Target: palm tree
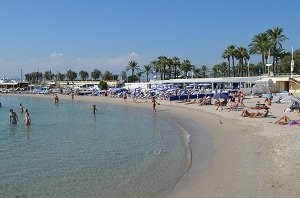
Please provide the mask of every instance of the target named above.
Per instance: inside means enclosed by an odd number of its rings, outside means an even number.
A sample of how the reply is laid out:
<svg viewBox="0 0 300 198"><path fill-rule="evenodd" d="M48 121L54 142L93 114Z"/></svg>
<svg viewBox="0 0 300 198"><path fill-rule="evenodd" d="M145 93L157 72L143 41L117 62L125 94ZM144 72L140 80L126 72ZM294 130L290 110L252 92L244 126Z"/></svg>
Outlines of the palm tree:
<svg viewBox="0 0 300 198"><path fill-rule="evenodd" d="M275 52L274 50L273 53L275 59L274 64L275 62L275 72L278 72L278 67L279 61L283 59L287 54L282 48L276 48ZM274 73L274 70L273 71Z"/></svg>
<svg viewBox="0 0 300 198"><path fill-rule="evenodd" d="M154 60L150 62L150 65L153 69L155 73L156 78L157 78L157 74L161 71L161 68L158 62L158 60ZM162 74L161 75L162 77Z"/></svg>
<svg viewBox="0 0 300 198"><path fill-rule="evenodd" d="M181 64L181 70L184 71L184 74L187 79L187 74L190 70L191 72L192 66L191 61L187 59L185 59Z"/></svg>
<svg viewBox="0 0 300 198"><path fill-rule="evenodd" d="M222 56L222 58L227 59L228 63L228 77L230 77L230 60L232 53L231 54L231 50L228 46L223 53Z"/></svg>
<svg viewBox="0 0 300 198"><path fill-rule="evenodd" d="M69 70L68 70L66 74L66 76L68 80L73 82L77 77L77 73L75 71Z"/></svg>
<svg viewBox="0 0 300 198"><path fill-rule="evenodd" d="M206 65L202 65L201 67L200 65L201 74L202 72L202 77L205 78L207 74L208 70L207 66Z"/></svg>
<svg viewBox="0 0 300 198"><path fill-rule="evenodd" d="M263 71L261 72L265 73L266 71L266 60L268 56L268 52L270 48L270 43L269 38L267 33L261 33L256 35L252 38L251 44L250 42L249 46L249 50L250 54L261 54L262 63L262 67Z"/></svg>
<svg viewBox="0 0 300 198"><path fill-rule="evenodd" d="M170 58L168 58L167 61L168 70L169 76L168 74L170 80L172 75L172 74L173 60Z"/></svg>
<svg viewBox="0 0 300 198"><path fill-rule="evenodd" d="M288 39L285 35L281 34L283 33L283 28L275 27L277 28L269 29L265 32L268 34L271 44L270 42L271 47L271 51L273 56L273 61L272 68L273 72L274 70L276 55L275 53L277 49L282 49L282 45L281 43Z"/></svg>
<svg viewBox="0 0 300 198"><path fill-rule="evenodd" d="M150 65L144 65L144 67L146 74L146 79L148 83L149 81L149 75L152 68Z"/></svg>
<svg viewBox="0 0 300 198"><path fill-rule="evenodd" d="M172 57L172 63L174 67L174 77L176 80L177 76L177 68L180 67L180 63L181 65L180 60L179 58L175 56L176 57Z"/></svg>
<svg viewBox="0 0 300 198"><path fill-rule="evenodd" d="M80 78L84 81L85 79L86 81L89 76L89 73L87 71L81 70L79 73Z"/></svg>
<svg viewBox="0 0 300 198"><path fill-rule="evenodd" d="M126 66L126 70L131 70L132 72L132 83L134 80L134 72L135 70L139 70L139 67L137 62L135 61L130 61L128 64L128 66Z"/></svg>
<svg viewBox="0 0 300 198"><path fill-rule="evenodd" d="M212 69L213 73L213 77L225 77L225 76L227 72L228 67L226 62L222 62L222 63L215 65L214 65Z"/></svg>
<svg viewBox="0 0 300 198"><path fill-rule="evenodd" d="M249 57L248 50L246 48L242 47L238 47L236 50L236 58L239 60L238 73L239 76L243 76L243 69L245 63L246 65L246 61L249 60L250 56Z"/></svg>
<svg viewBox="0 0 300 198"><path fill-rule="evenodd" d="M230 45L226 48L227 50L227 52L229 56L230 56L232 60L232 64L233 76L235 76L235 66L234 62L236 50L235 52L236 48L236 46L234 45ZM230 66L228 66L229 68L229 72L230 70Z"/></svg>
<svg viewBox="0 0 300 198"><path fill-rule="evenodd" d="M160 65L161 69L161 80L165 79L166 67L168 60L168 58L167 57L162 55L163 56L159 56L158 59L158 64ZM162 75L163 73L163 77Z"/></svg>
<svg viewBox="0 0 300 198"><path fill-rule="evenodd" d="M145 72L141 71L140 72L136 72L138 73L136 74L138 78L139 83L141 80L140 81L142 74Z"/></svg>
<svg viewBox="0 0 300 198"><path fill-rule="evenodd" d="M102 73L100 70L96 69L95 69L91 72L91 76L93 80L95 80L101 77Z"/></svg>

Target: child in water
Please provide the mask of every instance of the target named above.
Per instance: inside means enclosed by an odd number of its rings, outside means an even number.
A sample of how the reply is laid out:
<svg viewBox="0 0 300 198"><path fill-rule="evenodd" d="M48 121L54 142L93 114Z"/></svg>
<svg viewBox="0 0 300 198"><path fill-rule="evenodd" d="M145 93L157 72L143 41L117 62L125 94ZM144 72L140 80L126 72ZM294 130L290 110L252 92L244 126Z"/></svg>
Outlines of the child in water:
<svg viewBox="0 0 300 198"><path fill-rule="evenodd" d="M93 111L94 115L96 112L97 111L98 111L95 105L93 105L93 109L92 107Z"/></svg>

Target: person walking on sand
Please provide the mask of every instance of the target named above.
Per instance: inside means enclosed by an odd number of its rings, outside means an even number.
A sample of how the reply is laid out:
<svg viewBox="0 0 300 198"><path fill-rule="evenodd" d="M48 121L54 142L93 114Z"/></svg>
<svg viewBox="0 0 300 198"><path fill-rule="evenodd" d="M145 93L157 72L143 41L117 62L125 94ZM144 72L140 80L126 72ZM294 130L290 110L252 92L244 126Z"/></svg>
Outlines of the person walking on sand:
<svg viewBox="0 0 300 198"><path fill-rule="evenodd" d="M12 110L14 109L10 109L9 117L10 123L11 124L17 124L18 118L17 114Z"/></svg>
<svg viewBox="0 0 300 198"><path fill-rule="evenodd" d="M93 104L93 109L92 107L93 111L94 115L96 112L97 111L98 111L95 104L94 106Z"/></svg>
<svg viewBox="0 0 300 198"><path fill-rule="evenodd" d="M26 126L29 126L31 123L30 115L29 114L28 109L26 109L25 112L25 116L24 121Z"/></svg>

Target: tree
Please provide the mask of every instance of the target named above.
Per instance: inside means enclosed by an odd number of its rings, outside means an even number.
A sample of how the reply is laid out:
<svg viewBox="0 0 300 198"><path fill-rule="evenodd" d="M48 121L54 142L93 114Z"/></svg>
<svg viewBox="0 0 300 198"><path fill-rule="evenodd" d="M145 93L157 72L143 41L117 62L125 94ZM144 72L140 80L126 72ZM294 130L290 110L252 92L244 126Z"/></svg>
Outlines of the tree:
<svg viewBox="0 0 300 198"><path fill-rule="evenodd" d="M251 43L249 45L249 50L250 54L261 54L262 64L262 72L265 73L266 71L266 60L268 56L268 52L271 46L270 47L270 43L269 38L267 33L262 33L255 35L252 39Z"/></svg>
<svg viewBox="0 0 300 198"><path fill-rule="evenodd" d="M235 76L235 67L234 65L235 51L236 53L235 48L236 50L235 45L229 45L225 50L222 57L224 58L225 56L228 60L228 76L230 76L230 56L232 61L232 66L233 76ZM226 54L225 52L226 50ZM229 59L228 57L229 55Z"/></svg>
<svg viewBox="0 0 300 198"><path fill-rule="evenodd" d="M56 76L56 80L59 81L64 81L66 76L66 75L59 72L58 72Z"/></svg>
<svg viewBox="0 0 300 198"><path fill-rule="evenodd" d="M101 71L97 69L95 69L91 72L91 76L93 80L99 79L101 76Z"/></svg>
<svg viewBox="0 0 300 198"><path fill-rule="evenodd" d="M202 76L202 78L205 78L207 75L208 69L206 65L202 65L201 67L200 65L200 69Z"/></svg>
<svg viewBox="0 0 300 198"><path fill-rule="evenodd" d="M106 81L114 80L113 79L114 77L112 73L108 71L105 71L102 76L102 79Z"/></svg>
<svg viewBox="0 0 300 198"><path fill-rule="evenodd" d="M103 81L100 81L98 86L100 90L107 90L108 89L108 85L107 82Z"/></svg>
<svg viewBox="0 0 300 198"><path fill-rule="evenodd" d="M139 70L139 67L137 62L135 61L130 61L128 64L128 66L126 66L126 70L131 70L132 74L132 78L131 78L133 81L134 72L135 70Z"/></svg>
<svg viewBox="0 0 300 198"><path fill-rule="evenodd" d="M126 71L122 71L121 74L121 80L124 82L127 78L127 72Z"/></svg>
<svg viewBox="0 0 300 198"><path fill-rule="evenodd" d="M283 28L275 27L277 28L269 29L265 32L268 34L270 42L271 48L271 52L273 56L273 60L272 69L274 72L274 68L276 59L276 51L282 49L282 42L283 42L288 39L285 35L281 34L283 33Z"/></svg>
<svg viewBox="0 0 300 198"><path fill-rule="evenodd" d="M228 67L227 63L226 62L222 62L222 63L215 65L214 65L212 69L213 73L213 77L225 77Z"/></svg>
<svg viewBox="0 0 300 198"><path fill-rule="evenodd" d="M222 58L227 59L228 63L228 77L230 77L230 60L232 55L231 48L228 48L231 46L228 46L225 50L222 55Z"/></svg>
<svg viewBox="0 0 300 198"><path fill-rule="evenodd" d="M87 80L88 76L89 78L89 73L86 71L81 70L79 73L80 78L84 81Z"/></svg>
<svg viewBox="0 0 300 198"><path fill-rule="evenodd" d="M181 64L181 70L184 71L184 75L187 79L187 74L190 70L191 72L192 66L191 61L187 59L185 59Z"/></svg>
<svg viewBox="0 0 300 198"><path fill-rule="evenodd" d="M54 76L54 73L53 75L50 69L49 71L45 71L44 74L44 78L48 81L52 80Z"/></svg>
<svg viewBox="0 0 300 198"><path fill-rule="evenodd" d="M25 78L29 83L34 84L39 84L39 83L42 79L43 75L42 72L32 72L28 74L25 74Z"/></svg>
<svg viewBox="0 0 300 198"><path fill-rule="evenodd" d="M236 50L236 57L239 62L238 69L238 74L239 76L243 76L243 73L244 65L246 65L246 61L249 60L250 56L249 57L248 50L246 48L242 47L238 47Z"/></svg>
<svg viewBox="0 0 300 198"><path fill-rule="evenodd" d="M291 52L287 52L285 56L281 59L278 65L278 72L283 73L290 73L291 71L291 66L292 54ZM300 73L300 67L299 69L300 61L300 49L298 49L294 51L293 54L294 63L295 65L293 73Z"/></svg>
<svg viewBox="0 0 300 198"><path fill-rule="evenodd" d="M66 76L68 80L73 82L77 77L77 73L75 71L69 70L68 70L66 74Z"/></svg>
<svg viewBox="0 0 300 198"><path fill-rule="evenodd" d="M165 79L166 67L167 63L168 65L168 59L167 57L162 55L163 56L159 56L157 61L158 65L160 65L161 76L161 80L164 80Z"/></svg>
<svg viewBox="0 0 300 198"><path fill-rule="evenodd" d="M180 59L179 58L175 56L176 57L172 57L172 62L174 69L174 78L176 79L178 77L177 74L177 70L180 66L181 62L180 64Z"/></svg>
<svg viewBox="0 0 300 198"><path fill-rule="evenodd" d="M139 83L141 80L140 79L142 75L144 72L137 72L137 74L135 74L139 77L138 78Z"/></svg>
<svg viewBox="0 0 300 198"><path fill-rule="evenodd" d="M199 68L195 68L194 70L194 74L196 78L200 78L201 76L201 69Z"/></svg>
<svg viewBox="0 0 300 198"><path fill-rule="evenodd" d="M144 65L144 67L146 75L146 81L149 82L149 75L152 68L150 65Z"/></svg>
<svg viewBox="0 0 300 198"><path fill-rule="evenodd" d="M157 75L160 71L160 66L157 60L154 60L150 62L150 64L153 69L155 73L155 77L157 78ZM162 76L161 74L161 78L162 80Z"/></svg>

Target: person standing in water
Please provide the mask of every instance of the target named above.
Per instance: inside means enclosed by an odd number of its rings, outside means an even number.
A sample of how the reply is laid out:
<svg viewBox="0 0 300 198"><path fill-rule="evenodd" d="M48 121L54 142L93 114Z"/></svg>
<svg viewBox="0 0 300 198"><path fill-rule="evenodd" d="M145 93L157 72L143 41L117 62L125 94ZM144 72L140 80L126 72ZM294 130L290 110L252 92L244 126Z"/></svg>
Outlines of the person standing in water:
<svg viewBox="0 0 300 198"><path fill-rule="evenodd" d="M93 104L93 109L92 107L93 111L94 115L96 112L97 111L98 111L95 104L94 106Z"/></svg>
<svg viewBox="0 0 300 198"><path fill-rule="evenodd" d="M57 95L54 97L54 101L56 105L57 104L59 103L59 99Z"/></svg>
<svg viewBox="0 0 300 198"><path fill-rule="evenodd" d="M20 102L20 106L19 104L20 108L19 106L20 110L20 113L23 113L24 112L24 108Z"/></svg>
<svg viewBox="0 0 300 198"><path fill-rule="evenodd" d="M10 124L17 124L18 118L17 114L12 110L14 109L10 109L9 117L10 121Z"/></svg>
<svg viewBox="0 0 300 198"><path fill-rule="evenodd" d="M74 99L74 92L73 90L71 94L72 100L73 102Z"/></svg>
<svg viewBox="0 0 300 198"><path fill-rule="evenodd" d="M26 109L25 112L25 116L24 121L26 126L29 126L31 123L30 115L29 114L28 109Z"/></svg>
<svg viewBox="0 0 300 198"><path fill-rule="evenodd" d="M156 113L156 104L158 104L154 95L152 98L153 112L154 113Z"/></svg>

